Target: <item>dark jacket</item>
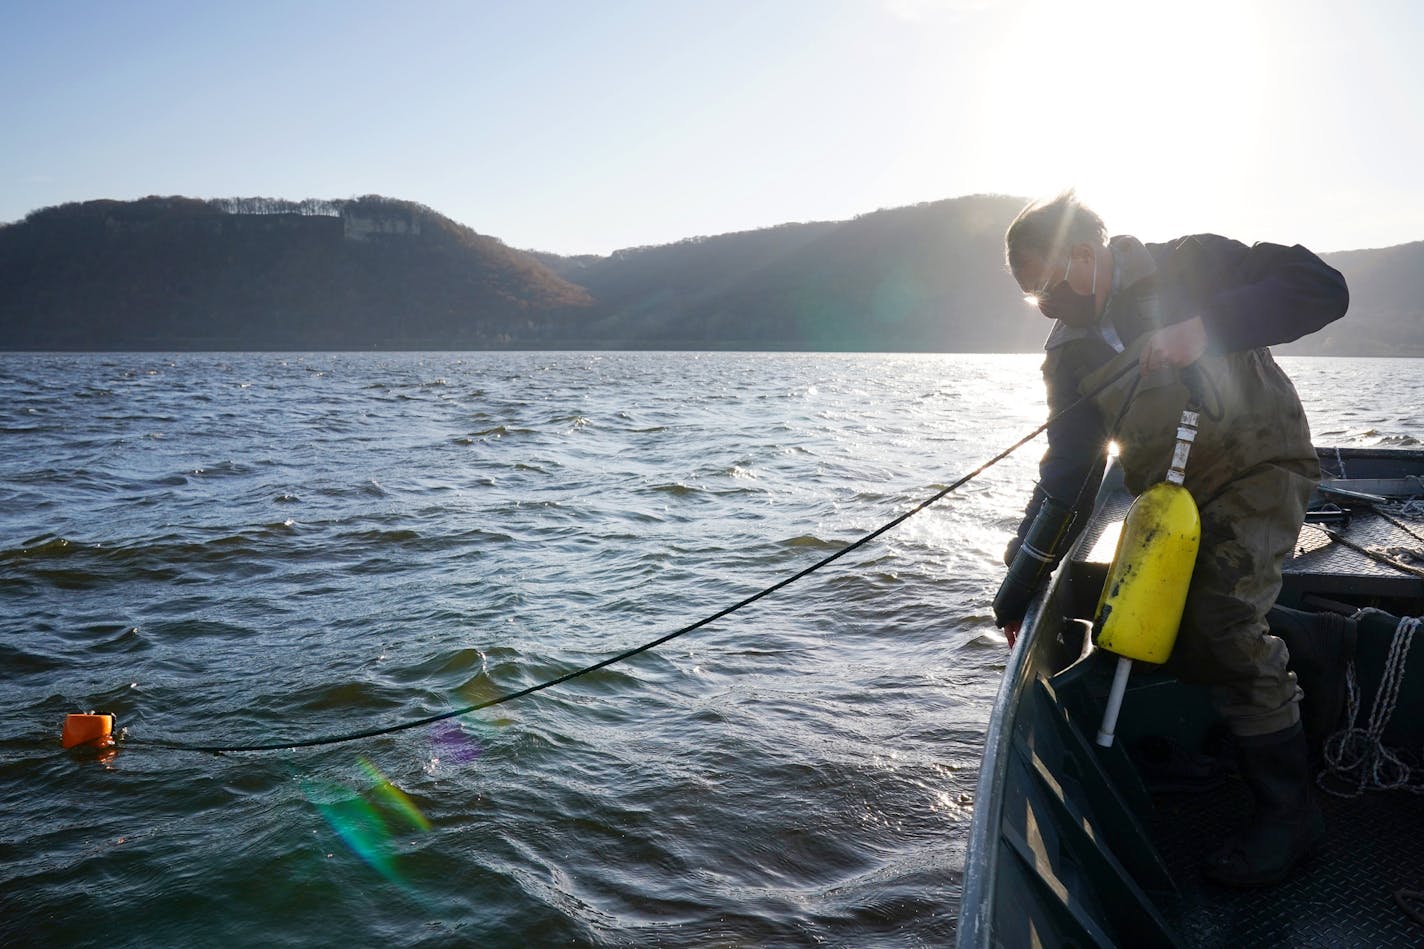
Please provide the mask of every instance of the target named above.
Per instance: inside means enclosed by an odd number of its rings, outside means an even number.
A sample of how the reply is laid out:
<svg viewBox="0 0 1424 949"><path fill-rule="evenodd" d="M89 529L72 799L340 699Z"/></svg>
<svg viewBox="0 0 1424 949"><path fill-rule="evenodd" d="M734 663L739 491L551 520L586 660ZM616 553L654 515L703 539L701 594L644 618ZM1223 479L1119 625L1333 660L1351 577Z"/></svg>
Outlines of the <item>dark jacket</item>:
<svg viewBox="0 0 1424 949"><path fill-rule="evenodd" d="M1264 347L1299 339L1345 314L1349 293L1342 275L1303 247L1262 243L1251 246L1209 233L1146 246L1128 236L1110 240L1115 262L1115 282L1099 326L1112 331L1072 330L1057 324L1048 341L1043 370L1050 416L1069 410L1047 429L1048 448L1040 464L1040 480L1018 533L1021 540L1046 493L1071 505L1079 496L1091 502L1105 443L1114 424L1121 423L1120 400L1098 399L1077 404L1084 393L1084 382L1115 361L1126 364L1153 330L1200 315L1207 332L1208 350L1201 363L1226 398L1239 391L1254 401L1268 394L1272 411L1299 417L1298 430L1270 445L1251 442L1248 450L1222 449L1229 457L1212 471L1208 461L1195 466L1213 479L1207 491L1229 477L1233 465L1240 469L1270 458L1271 453L1298 454L1311 448L1296 393ZM1140 491L1152 464L1139 459L1137 476L1127 463L1129 487ZM1246 433L1219 432L1217 442L1239 436L1230 446L1250 438ZM1120 354L1109 340L1115 334L1126 351ZM1153 386L1153 380L1143 379L1141 392ZM1193 466L1188 465L1189 489Z"/></svg>

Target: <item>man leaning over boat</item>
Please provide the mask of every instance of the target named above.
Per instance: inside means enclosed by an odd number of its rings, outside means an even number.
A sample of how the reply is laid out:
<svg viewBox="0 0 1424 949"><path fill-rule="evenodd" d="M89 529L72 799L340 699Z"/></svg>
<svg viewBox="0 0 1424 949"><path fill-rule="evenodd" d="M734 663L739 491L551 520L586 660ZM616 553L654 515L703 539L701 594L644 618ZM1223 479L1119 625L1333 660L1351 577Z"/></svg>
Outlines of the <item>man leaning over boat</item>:
<svg viewBox="0 0 1424 949"><path fill-rule="evenodd" d="M1240 769L1255 802L1254 814L1240 834L1223 844L1202 869L1209 879L1231 886L1264 886L1279 882L1323 841L1325 824L1310 792L1310 766L1298 708L1301 696L1282 641L1269 633L1265 616L1280 592L1282 565L1297 539L1311 491L1321 476L1304 411L1293 385L1266 348L1312 333L1346 313L1349 292L1341 274L1300 245L1245 244L1209 233L1148 245L1131 236L1109 237L1101 219L1070 192L1026 206L1006 232L1006 259L1015 281L1052 323L1043 369L1050 415L1067 412L1049 426L1039 482L1005 562L1010 562L1046 497L1067 504L1093 495L1106 441L1116 440L1126 485L1136 495L1166 475L1179 416L1189 397L1180 370L1199 372L1207 404L1184 483L1201 509L1201 543L1175 648L1166 668L1184 681L1209 686L1214 705L1235 736ZM1074 405L1116 376L1120 378L1090 400Z"/></svg>

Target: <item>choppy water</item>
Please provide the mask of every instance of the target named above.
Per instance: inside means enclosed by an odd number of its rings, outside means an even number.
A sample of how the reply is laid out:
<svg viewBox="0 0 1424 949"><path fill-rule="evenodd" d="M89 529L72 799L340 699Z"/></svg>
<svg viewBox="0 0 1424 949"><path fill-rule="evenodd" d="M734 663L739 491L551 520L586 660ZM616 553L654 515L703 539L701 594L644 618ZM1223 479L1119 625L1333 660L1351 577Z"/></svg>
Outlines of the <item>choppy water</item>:
<svg viewBox="0 0 1424 949"><path fill-rule="evenodd" d="M389 945L930 946L952 939L981 734L1005 654L987 614L1003 545L1032 480L1034 445L879 541L778 595L648 654L498 709L377 739L319 749L218 757L127 746L109 761L59 751L57 729L69 710L112 709L135 737L215 742L290 741L455 709L572 670L666 632L792 573L908 508L1032 428L1043 416L1035 356L509 354L1 355L0 366L0 941L7 945ZM1416 445L1424 426L1424 364L1417 360L1287 360L1323 443Z"/></svg>

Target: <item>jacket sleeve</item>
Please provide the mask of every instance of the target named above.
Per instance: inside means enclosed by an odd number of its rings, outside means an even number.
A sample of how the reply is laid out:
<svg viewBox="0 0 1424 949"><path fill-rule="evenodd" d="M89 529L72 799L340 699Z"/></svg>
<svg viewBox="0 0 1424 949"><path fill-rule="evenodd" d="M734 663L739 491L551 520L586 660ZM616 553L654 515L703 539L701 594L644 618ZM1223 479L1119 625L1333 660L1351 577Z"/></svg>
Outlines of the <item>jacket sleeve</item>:
<svg viewBox="0 0 1424 949"><path fill-rule="evenodd" d="M1091 499L1103 474L1098 463L1103 453L1105 430L1095 405L1090 401L1079 402L1078 382L1086 368L1085 358L1111 356L1110 352L1096 354L1083 351L1090 345L1084 340L1050 351L1044 363L1043 371L1050 417L1060 415L1046 430L1048 447L1039 465L1040 478L1016 533L1005 554L1006 565L1011 562L1034 520L1046 495L1072 506L1081 493ZM1075 537L1085 519L1080 518L1068 541Z"/></svg>
<svg viewBox="0 0 1424 949"><path fill-rule="evenodd" d="M1168 269L1175 272L1178 286L1191 296L1190 305L1202 319L1211 347L1218 352L1234 352L1290 342L1316 331L1345 314L1350 299L1344 276L1303 246L1259 243L1249 248L1239 242L1215 235L1199 235L1178 241Z"/></svg>

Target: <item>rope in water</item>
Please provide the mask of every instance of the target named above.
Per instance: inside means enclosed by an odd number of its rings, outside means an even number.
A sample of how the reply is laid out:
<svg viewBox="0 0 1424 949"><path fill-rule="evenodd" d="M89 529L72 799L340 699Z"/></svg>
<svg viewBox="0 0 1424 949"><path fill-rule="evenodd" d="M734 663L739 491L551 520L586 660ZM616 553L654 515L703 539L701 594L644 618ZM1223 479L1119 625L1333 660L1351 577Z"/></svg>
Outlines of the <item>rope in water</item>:
<svg viewBox="0 0 1424 949"><path fill-rule="evenodd" d="M1390 644L1380 684L1365 728L1358 727L1360 708L1360 691L1353 659L1347 667L1347 726L1326 741L1323 751L1325 769L1318 778L1319 787L1332 795L1347 798L1359 797L1367 790L1402 790L1424 795L1424 780L1412 781L1412 770L1398 755L1383 744L1382 736L1396 709L1407 658L1415 635L1424 625L1421 617L1405 617L1400 619ZM1333 786L1327 777L1353 786L1343 790Z"/></svg>
<svg viewBox="0 0 1424 949"><path fill-rule="evenodd" d="M391 725L309 739L300 739L254 744L206 745L125 736L125 744L173 750L220 754L227 753L272 751L323 746L381 736L440 722L522 698L634 657L719 620L812 574L877 538L950 494L1040 435L1058 419L1104 392L1129 372L1138 370L1137 363L1130 363L1099 386L1066 408L1050 416L1045 422L981 465L910 509L856 540L807 567L702 619L593 664L519 690L485 701L442 713Z"/></svg>

